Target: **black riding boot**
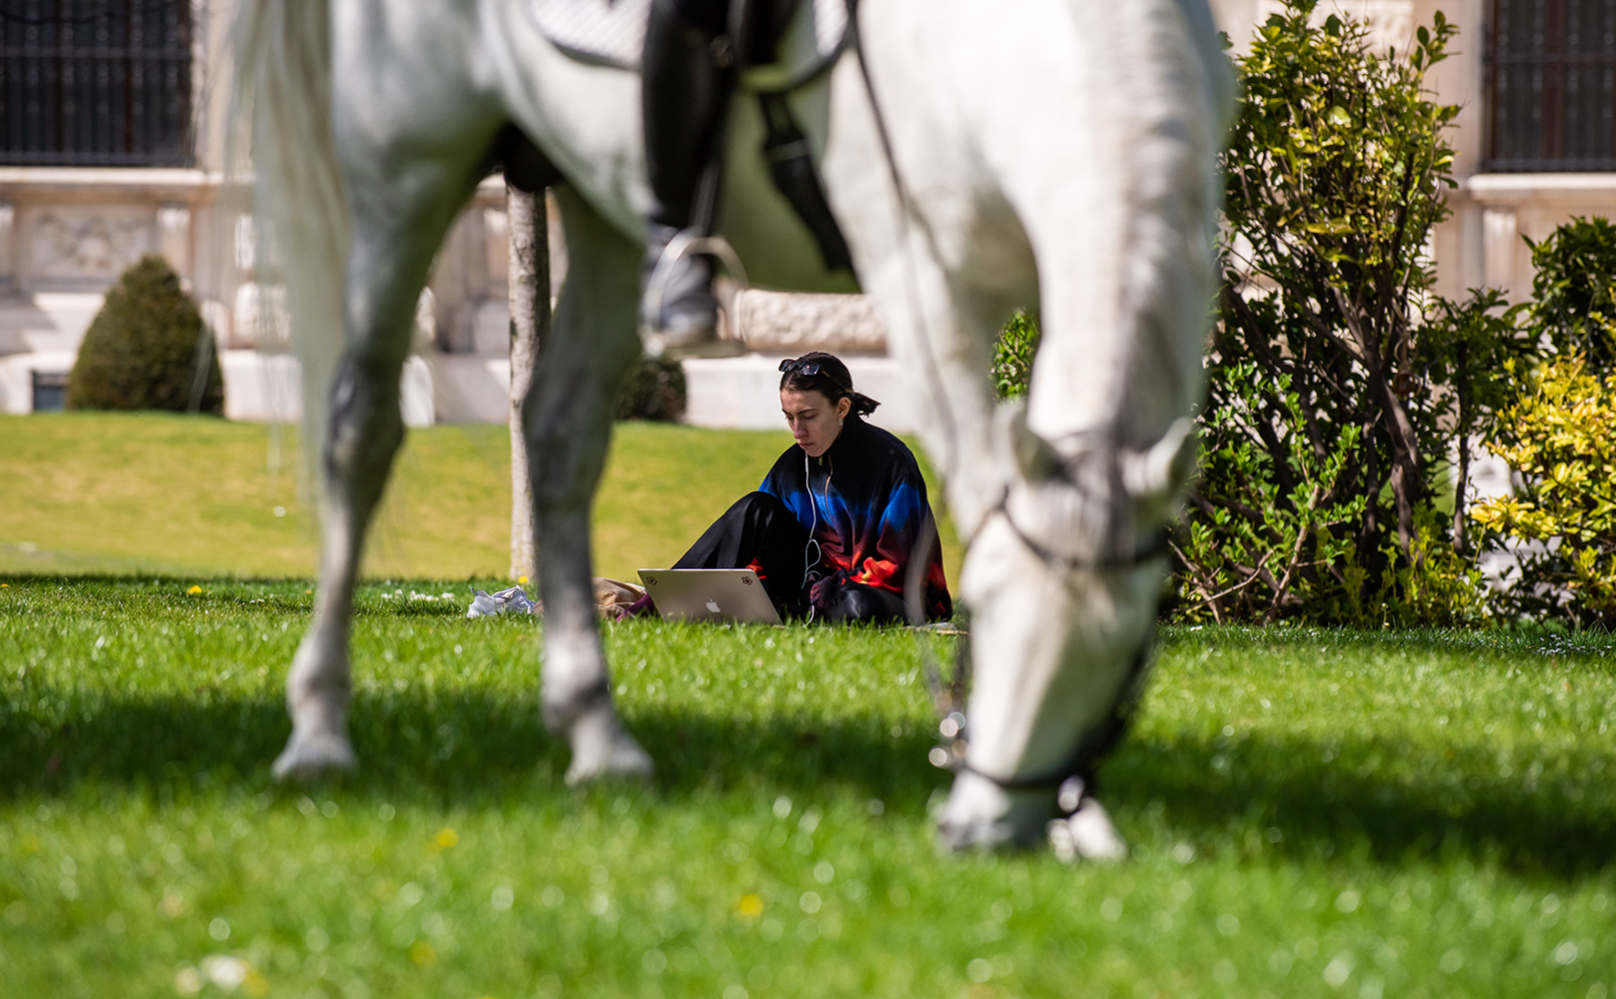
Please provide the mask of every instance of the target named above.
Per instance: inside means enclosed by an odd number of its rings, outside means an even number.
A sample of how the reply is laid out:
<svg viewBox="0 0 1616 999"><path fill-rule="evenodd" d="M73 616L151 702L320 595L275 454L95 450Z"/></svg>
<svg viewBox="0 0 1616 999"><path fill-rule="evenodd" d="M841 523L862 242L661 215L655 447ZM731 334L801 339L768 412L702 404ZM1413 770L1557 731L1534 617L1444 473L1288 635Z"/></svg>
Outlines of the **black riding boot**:
<svg viewBox="0 0 1616 999"><path fill-rule="evenodd" d="M654 304L643 299L653 272L670 241L690 225L698 185L720 136L723 114L733 86L732 49L713 43L723 35L725 2L708 0L696 4L706 23L698 24L671 0L652 0L642 64L642 101L648 172L654 200L648 219L647 249L642 274L642 322L674 350L716 339L716 305L711 288L712 257L696 254L684 256L673 266L661 288L659 315L648 315Z"/></svg>

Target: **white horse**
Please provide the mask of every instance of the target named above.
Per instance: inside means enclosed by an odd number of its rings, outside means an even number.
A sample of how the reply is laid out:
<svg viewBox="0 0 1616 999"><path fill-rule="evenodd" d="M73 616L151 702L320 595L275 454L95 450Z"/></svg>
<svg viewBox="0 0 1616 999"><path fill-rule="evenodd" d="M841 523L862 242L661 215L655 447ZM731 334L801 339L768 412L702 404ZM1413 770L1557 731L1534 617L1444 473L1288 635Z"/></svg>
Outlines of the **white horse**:
<svg viewBox="0 0 1616 999"><path fill-rule="evenodd" d="M1104 811L1062 778L1090 777L1139 678L1165 564L1156 540L1191 471L1186 416L1200 395L1220 179L1215 165L1233 90L1205 0L864 0L856 9L857 41L831 71L790 95L865 289L885 313L893 352L913 374L924 403L924 444L946 479L947 501L969 547L958 592L970 612L974 669L969 748L940 821L943 841L956 848L1040 839L1062 796L1090 820L1090 855L1118 848ZM403 436L398 388L418 294L450 222L492 165L504 160L508 176L553 177L571 266L523 411L538 526L538 579L546 607L541 706L548 729L571 743L570 781L651 773L652 761L617 719L590 590L589 507L602 470L619 389L641 349L635 323L646 185L636 75L565 56L536 31L521 0L243 0L237 35L238 95L249 99L261 210L279 236L310 411L325 420L323 546L314 616L286 681L293 733L273 772L303 778L356 765L347 732L351 603L365 533ZM720 224L754 284L801 290L849 290L847 276L826 273L810 234L768 182L755 103L740 94L733 105ZM1043 336L1025 409L997 406L987 373L996 332L1013 308L1036 302Z"/></svg>

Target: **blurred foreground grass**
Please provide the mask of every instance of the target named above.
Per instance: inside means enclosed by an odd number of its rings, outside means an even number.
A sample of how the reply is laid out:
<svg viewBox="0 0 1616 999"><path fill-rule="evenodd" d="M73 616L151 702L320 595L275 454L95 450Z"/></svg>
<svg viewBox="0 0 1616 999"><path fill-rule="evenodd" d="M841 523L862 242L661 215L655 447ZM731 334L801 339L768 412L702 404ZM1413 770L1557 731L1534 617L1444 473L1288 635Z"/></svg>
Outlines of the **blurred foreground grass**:
<svg viewBox="0 0 1616 999"><path fill-rule="evenodd" d="M948 784L924 759L933 726L914 638L903 631L691 627L636 620L605 629L620 709L661 766L654 787L564 788L565 749L545 735L537 713L537 625L529 619L464 619L455 584L419 581L362 588L354 636L356 777L306 790L272 784L267 766L289 733L279 690L311 600L303 583L211 582L189 595L191 579L63 580L8 576L0 589L0 993L8 997L148 996L527 997L1016 996L1608 997L1616 981L1616 641L1608 637L1169 629L1139 725L1104 772L1106 799L1135 854L1121 866L1064 868L1043 853L938 858L927 813Z"/></svg>
<svg viewBox="0 0 1616 999"><path fill-rule="evenodd" d="M0 417L0 573L151 573L310 577L314 571L317 538L316 515L301 502L296 429L158 414L71 413ZM733 500L755 488L791 439L786 432L714 431L665 424L617 424L609 464L595 506L594 543L597 574L635 580L637 568L670 565ZM504 577L509 566L510 498L508 431L499 425L435 426L410 431L371 537L365 572L372 577ZM951 582L958 576L959 548L945 523L945 558Z"/></svg>

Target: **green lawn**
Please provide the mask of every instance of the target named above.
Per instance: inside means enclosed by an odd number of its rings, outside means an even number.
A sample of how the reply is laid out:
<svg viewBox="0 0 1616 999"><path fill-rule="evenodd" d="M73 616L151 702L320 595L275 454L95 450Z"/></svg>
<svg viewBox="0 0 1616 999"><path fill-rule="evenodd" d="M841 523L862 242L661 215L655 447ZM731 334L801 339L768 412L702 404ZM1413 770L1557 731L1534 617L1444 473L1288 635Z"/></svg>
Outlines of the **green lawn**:
<svg viewBox="0 0 1616 999"><path fill-rule="evenodd" d="M21 417L0 415L0 573L158 573L240 577L309 576L314 570L317 543L314 513L300 501L296 429L154 414L71 413ZM786 432L704 430L672 425L618 424L608 468L595 508L596 573L635 581L637 568L670 565L739 495L756 488L775 459L792 441ZM366 567L372 577L504 577L509 567L510 503L508 431L500 426L439 426L410 432L372 536ZM944 523L945 563L956 579L961 550Z"/></svg>
<svg viewBox="0 0 1616 999"><path fill-rule="evenodd" d="M662 768L655 787L564 788L565 751L543 733L536 708L536 624L524 619L465 620L462 601L409 599L455 586L418 581L363 588L355 634L357 777L309 790L273 785L266 768L288 732L279 685L311 601L303 583L208 582L189 596L190 578L60 580L8 575L0 597L0 995L20 997L226 995L210 975L247 996L499 997L1048 996L1608 997L1616 981L1616 676L1612 638L1170 629L1138 727L1105 772L1106 797L1135 855L1119 866L1063 868L1045 853L938 858L927 813L948 782L925 762L931 724L914 638L903 631L682 627L639 621L607 628L619 705Z"/></svg>

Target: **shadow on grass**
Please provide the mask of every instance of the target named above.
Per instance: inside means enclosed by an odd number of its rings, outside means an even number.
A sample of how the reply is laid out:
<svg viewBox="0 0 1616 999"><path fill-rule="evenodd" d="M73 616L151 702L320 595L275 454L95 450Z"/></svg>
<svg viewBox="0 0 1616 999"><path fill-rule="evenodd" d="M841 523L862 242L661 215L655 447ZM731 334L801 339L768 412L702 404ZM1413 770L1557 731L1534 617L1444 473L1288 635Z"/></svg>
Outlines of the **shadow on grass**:
<svg viewBox="0 0 1616 999"><path fill-rule="evenodd" d="M1157 741L1130 739L1106 765L1105 801L1121 815L1158 806L1166 823L1193 839L1231 830L1236 838L1266 836L1261 849L1301 858L1323 858L1363 848L1374 861L1396 862L1412 856L1467 855L1473 860L1496 859L1514 869L1565 877L1599 870L1616 863L1616 797L1589 762L1605 755L1602 747L1590 748L1567 768L1571 775L1530 779L1517 770L1503 776L1493 752L1483 746L1455 747L1440 755L1383 738L1319 740L1258 734L1233 745L1224 740L1186 737Z"/></svg>
<svg viewBox="0 0 1616 999"><path fill-rule="evenodd" d="M1263 851L1307 859L1364 850L1378 862L1456 854L1562 878L1606 868L1616 861L1616 809L1604 783L1574 759L1567 778L1504 776L1481 748L1457 750L1452 758L1410 759L1419 750L1376 739L1319 741L1258 735L1232 746L1217 739L1128 740L1106 768L1106 801L1125 830L1133 818L1157 806L1173 834L1209 846L1232 834L1235 845L1278 829L1280 841L1263 843ZM57 731L42 730L15 714L0 714L0 802L73 795L76 789L121 785L144 789L162 801L187 797L206 784L254 793L273 788L267 769L290 729L279 700L204 698L113 702ZM924 761L930 738L923 732L894 737L882 718L767 718L756 720L638 711L628 715L629 726L659 763L658 793L666 800L782 791L808 800L846 794L883 799L896 814L922 815L929 796L949 779ZM356 697L351 727L362 770L342 783L339 794L436 801L448 807L486 807L563 795L567 750L543 731L536 706L514 699L409 689Z"/></svg>
<svg viewBox="0 0 1616 999"><path fill-rule="evenodd" d="M0 802L72 794L77 785L125 785L154 791L236 783L249 793L274 787L268 767L287 739L291 727L281 700L228 698L200 692L195 699L168 698L108 703L52 732L0 709ZM762 786L818 798L844 790L922 812L931 793L949 779L924 760L931 741L926 733L892 737L886 720L810 717L752 722L664 712L627 710L625 722L658 763L657 792L674 799L719 792L742 793ZM361 771L341 779L342 793L435 798L449 806L489 806L511 798L570 793L562 779L570 754L542 725L536 700L452 692L441 694L415 689L356 695L349 724Z"/></svg>

